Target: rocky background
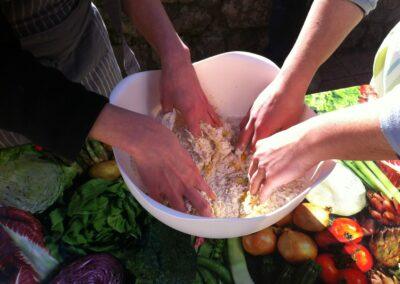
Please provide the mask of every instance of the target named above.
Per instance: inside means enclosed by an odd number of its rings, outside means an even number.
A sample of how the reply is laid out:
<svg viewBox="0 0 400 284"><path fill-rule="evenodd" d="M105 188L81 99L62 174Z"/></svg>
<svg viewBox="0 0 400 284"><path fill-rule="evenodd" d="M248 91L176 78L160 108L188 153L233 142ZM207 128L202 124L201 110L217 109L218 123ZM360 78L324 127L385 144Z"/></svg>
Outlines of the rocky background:
<svg viewBox="0 0 400 284"><path fill-rule="evenodd" d="M276 46L275 50L281 50L285 57L295 39L297 32L300 28L311 0L162 0L164 5L176 29L183 39L190 46L193 59L195 61L226 51L239 50L249 51L273 58L275 55L270 53L271 47ZM353 31L337 53L338 54L349 51L376 50L385 36L400 19L400 0L381 0L377 9L365 18L361 24ZM126 17L123 20L123 29L129 44L135 53L141 65L142 70L159 68L159 61L156 55L145 41L137 32ZM304 8L291 11L281 18L270 16L277 11L277 2L280 6L291 5L303 5ZM293 30L289 31L282 28L282 33L279 29L283 24ZM284 36L291 39L285 41L286 47L281 47ZM96 0L96 3L102 11L102 0ZM271 21L279 21L280 23L274 25ZM271 32L271 27L275 28L275 33ZM293 21L294 16L298 21Z"/></svg>

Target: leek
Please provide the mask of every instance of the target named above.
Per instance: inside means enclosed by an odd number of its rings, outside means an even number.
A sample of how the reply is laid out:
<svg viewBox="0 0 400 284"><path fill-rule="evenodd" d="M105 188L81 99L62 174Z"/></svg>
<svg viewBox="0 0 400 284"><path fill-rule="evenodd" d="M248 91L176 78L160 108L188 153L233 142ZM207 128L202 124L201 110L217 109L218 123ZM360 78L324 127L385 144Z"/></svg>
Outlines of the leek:
<svg viewBox="0 0 400 284"><path fill-rule="evenodd" d="M241 242L240 238L233 238L227 240L228 254L230 265L232 276L235 284L254 284L254 282L249 274L246 261Z"/></svg>

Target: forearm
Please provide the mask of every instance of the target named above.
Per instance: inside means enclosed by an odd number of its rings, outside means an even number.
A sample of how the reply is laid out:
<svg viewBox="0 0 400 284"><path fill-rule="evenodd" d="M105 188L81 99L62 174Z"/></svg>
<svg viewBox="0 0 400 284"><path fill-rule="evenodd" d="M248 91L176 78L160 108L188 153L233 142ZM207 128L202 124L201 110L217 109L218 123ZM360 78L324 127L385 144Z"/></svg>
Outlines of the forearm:
<svg viewBox="0 0 400 284"><path fill-rule="evenodd" d="M190 61L190 54L188 48L181 40L177 34L162 5L160 0L123 0L123 10L129 17L139 31L152 46L160 57L162 65L166 65L173 61Z"/></svg>
<svg viewBox="0 0 400 284"><path fill-rule="evenodd" d="M303 129L307 129L304 136L304 141L315 156L315 162L331 159L352 160L373 160L396 159L396 154L382 132L380 116L385 107L384 101L380 100L375 102L355 106L325 114L315 117L303 123Z"/></svg>
<svg viewBox="0 0 400 284"><path fill-rule="evenodd" d="M145 139L149 136L157 137L160 131L160 125L153 119L147 116L137 113L109 104L107 104L103 109L89 132L89 137L103 142L109 145L112 145L130 153L139 154L143 149L142 145L146 144Z"/></svg>
<svg viewBox="0 0 400 284"><path fill-rule="evenodd" d="M315 0L312 6L303 27L295 44L284 63L278 76L278 80L289 89L294 90L295 93L303 95L306 91L314 75L321 64L325 62L341 43L350 32L361 20L363 16L363 11L356 5L348 0Z"/></svg>

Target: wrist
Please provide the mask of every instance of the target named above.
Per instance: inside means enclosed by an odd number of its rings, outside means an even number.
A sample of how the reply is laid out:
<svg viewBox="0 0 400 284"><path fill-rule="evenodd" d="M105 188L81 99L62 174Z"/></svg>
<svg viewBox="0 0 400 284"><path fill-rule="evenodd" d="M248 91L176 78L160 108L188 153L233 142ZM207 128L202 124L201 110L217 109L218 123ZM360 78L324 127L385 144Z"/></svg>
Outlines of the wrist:
<svg viewBox="0 0 400 284"><path fill-rule="evenodd" d="M160 56L162 68L176 68L180 66L185 65L191 64L191 56L189 48L178 38L177 37L177 41L173 42L172 41L168 44L166 46L163 50L164 51L160 51Z"/></svg>
<svg viewBox="0 0 400 284"><path fill-rule="evenodd" d="M298 125L301 127L301 139L303 146L302 151L308 155L310 155L309 159L310 158L313 165L321 161L332 159L334 155L329 135L329 132L325 126L320 116L318 116L308 119L308 120Z"/></svg>

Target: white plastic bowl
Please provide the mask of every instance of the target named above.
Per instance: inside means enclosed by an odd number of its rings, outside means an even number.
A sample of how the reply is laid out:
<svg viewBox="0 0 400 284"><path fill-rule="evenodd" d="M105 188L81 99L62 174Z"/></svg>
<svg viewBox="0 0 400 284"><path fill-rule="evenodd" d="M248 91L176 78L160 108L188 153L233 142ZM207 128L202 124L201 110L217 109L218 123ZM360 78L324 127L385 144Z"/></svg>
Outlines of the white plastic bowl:
<svg viewBox="0 0 400 284"><path fill-rule="evenodd" d="M205 59L194 64L200 82L211 104L215 106L219 115L223 117L243 117L246 113L259 93L274 79L279 69L274 63L263 57L249 53L241 52L229 52ZM114 148L115 157L123 178L131 192L140 204L152 215L165 224L179 231L192 235L209 238L228 238L242 236L258 231L275 223L292 211L304 199L306 194L329 174L333 167L334 162L323 162L310 175L310 182L311 186L284 206L273 212L263 216L251 218L206 218L182 213L167 207L155 201L140 190L131 166L129 154ZM146 71L129 76L119 83L113 91L110 100L112 104L143 114L154 115L160 110L159 95L159 83L160 71ZM313 115L312 111L307 108L304 114L304 119Z"/></svg>

